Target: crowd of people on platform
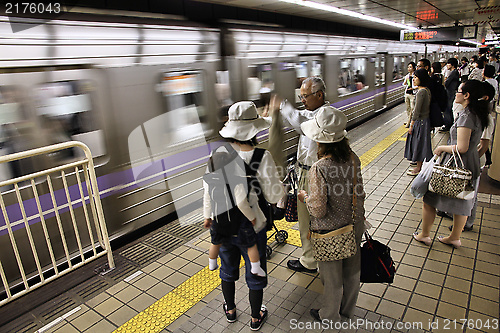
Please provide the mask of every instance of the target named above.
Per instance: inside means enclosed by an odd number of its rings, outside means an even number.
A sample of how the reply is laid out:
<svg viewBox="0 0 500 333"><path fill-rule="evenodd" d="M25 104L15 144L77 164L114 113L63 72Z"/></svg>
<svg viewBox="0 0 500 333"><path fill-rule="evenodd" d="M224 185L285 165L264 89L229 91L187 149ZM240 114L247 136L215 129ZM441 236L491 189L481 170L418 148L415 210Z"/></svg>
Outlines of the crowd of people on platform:
<svg viewBox="0 0 500 333"><path fill-rule="evenodd" d="M352 150L346 135L347 117L327 101L325 84L320 77L310 77L301 82L299 99L305 108L300 110L287 101L274 94L265 109L271 118L264 121L252 102L237 102L229 110L229 119L220 133L227 141L221 151L216 150L211 157L204 180L204 203L205 227L211 228L212 240L209 267L212 271L218 267L216 257L221 257L220 275L224 299L223 310L228 322L236 322L235 282L239 277L239 262L242 255L246 264L246 282L248 287L251 312L250 329L259 331L269 312L262 303L263 291L267 284L266 249L266 225L270 219L262 202L275 204L286 195L281 182L284 164L281 132L284 126L294 129L299 135L295 169L297 173L297 211L302 253L298 259L287 261L287 267L295 272L319 273L324 287L322 308L310 310L311 317L318 322L326 319L337 321L353 316L360 287L361 256L360 251L361 238L365 228L364 192L359 158ZM448 160L453 152L461 154L465 168L471 171L476 195L473 200L454 199L429 192L423 198L422 230L413 234L414 239L427 245L431 244L430 230L436 214L453 214L453 223L448 237L438 237L438 241L459 248L461 231L472 229L477 201L477 192L481 170L479 159L488 149L494 127L490 113L498 98L499 61L495 55L490 55L489 62L483 57L473 57L470 65L467 58L442 60L432 63L426 59L408 63L408 73L404 79L408 134L404 155L414 166L406 173L411 176L419 175L424 161L435 155L446 155ZM319 260L310 234L326 235L347 227L351 229L357 251L338 260ZM239 209L237 228L232 235L218 225L222 219L217 211L220 207L214 203L217 193L224 193L227 188L234 209ZM439 146L432 150L431 133L438 126L440 132L449 132L448 144ZM270 127L268 151L257 148L257 133ZM230 177L233 182L223 184L222 192L218 191L212 181ZM224 165L216 166L220 161L226 161Z"/></svg>
<svg viewBox="0 0 500 333"><path fill-rule="evenodd" d="M457 58L443 59L431 64L428 59L420 59L417 65L411 62L408 66L408 73L403 83L405 87L405 97L408 119L406 123L408 130L404 156L409 160L411 169L406 172L410 176L417 176L421 171L423 162L431 159L433 155L442 156L442 164L446 162L458 153L463 161L463 168L472 171L472 182L474 190L474 198L470 200L457 199L444 196L428 191L423 198L423 207L422 230L413 235L414 239L427 245L431 244L430 230L436 215L453 219L453 224L449 227L451 234L446 237L438 237L439 241L457 248L461 246L460 238L462 231L469 231L473 229L477 203L477 193L481 171L480 158L484 153L486 161L484 167L488 167L492 163L489 149L495 126L492 113L498 102L498 97L500 74L500 63L495 53L488 56L473 56L470 61L462 56L460 65ZM448 145L441 145L432 150L431 134L437 127L441 133L449 133Z"/></svg>

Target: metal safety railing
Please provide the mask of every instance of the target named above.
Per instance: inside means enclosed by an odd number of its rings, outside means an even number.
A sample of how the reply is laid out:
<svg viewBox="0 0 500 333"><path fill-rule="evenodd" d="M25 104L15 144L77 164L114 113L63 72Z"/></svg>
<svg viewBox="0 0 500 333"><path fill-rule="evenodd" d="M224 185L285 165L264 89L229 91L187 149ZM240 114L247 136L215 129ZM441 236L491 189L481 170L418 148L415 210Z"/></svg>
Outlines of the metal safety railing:
<svg viewBox="0 0 500 333"><path fill-rule="evenodd" d="M0 206L2 213L0 217L0 272L3 288L0 292L0 306L33 290L103 255L107 255L109 269L115 268L103 212L92 158L90 150L85 144L75 141L62 143L12 154L0 157L0 164L22 160L36 156L48 157L66 149L82 149L85 157L66 164L0 182Z"/></svg>

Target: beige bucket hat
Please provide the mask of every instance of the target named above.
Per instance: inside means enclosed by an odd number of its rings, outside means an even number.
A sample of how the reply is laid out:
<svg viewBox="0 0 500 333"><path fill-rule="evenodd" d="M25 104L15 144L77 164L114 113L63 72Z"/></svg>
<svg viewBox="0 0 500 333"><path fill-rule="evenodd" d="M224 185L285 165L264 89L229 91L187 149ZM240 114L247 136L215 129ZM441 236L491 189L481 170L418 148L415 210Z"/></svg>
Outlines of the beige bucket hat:
<svg viewBox="0 0 500 333"><path fill-rule="evenodd" d="M301 124L301 129L307 137L316 142L323 143L333 143L341 141L347 134L346 130L347 118L343 112L331 106L322 106L316 114L314 118Z"/></svg>
<svg viewBox="0 0 500 333"><path fill-rule="evenodd" d="M239 141L246 141L251 139L258 133L263 130L267 129L271 126L272 120L269 118L260 117L257 112L257 109L254 103L250 101L242 101L234 104L229 108L228 115L229 120L225 124L223 128L219 132L222 137L235 139Z"/></svg>

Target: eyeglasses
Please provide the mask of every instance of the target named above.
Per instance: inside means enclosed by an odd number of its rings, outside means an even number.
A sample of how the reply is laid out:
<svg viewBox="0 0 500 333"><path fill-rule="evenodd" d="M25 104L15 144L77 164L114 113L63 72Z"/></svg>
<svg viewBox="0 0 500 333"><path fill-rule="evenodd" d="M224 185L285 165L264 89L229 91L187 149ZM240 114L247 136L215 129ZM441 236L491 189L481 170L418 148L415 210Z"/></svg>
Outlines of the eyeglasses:
<svg viewBox="0 0 500 333"><path fill-rule="evenodd" d="M317 93L319 90L316 91L309 94L302 95L298 95L299 100L304 100L308 97Z"/></svg>
<svg viewBox="0 0 500 333"><path fill-rule="evenodd" d="M463 92L461 91L457 91L456 94L463 94Z"/></svg>

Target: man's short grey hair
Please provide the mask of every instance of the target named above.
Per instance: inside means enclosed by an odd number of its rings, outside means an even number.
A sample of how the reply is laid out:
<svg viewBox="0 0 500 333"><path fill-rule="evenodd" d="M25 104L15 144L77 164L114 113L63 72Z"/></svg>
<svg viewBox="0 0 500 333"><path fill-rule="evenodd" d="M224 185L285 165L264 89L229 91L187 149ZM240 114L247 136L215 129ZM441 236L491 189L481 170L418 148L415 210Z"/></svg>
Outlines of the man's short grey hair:
<svg viewBox="0 0 500 333"><path fill-rule="evenodd" d="M311 88L313 92L319 91L323 91L323 93L326 93L326 87L324 81L319 77L309 77L305 79L302 84L305 85L309 83L310 82L311 84Z"/></svg>

